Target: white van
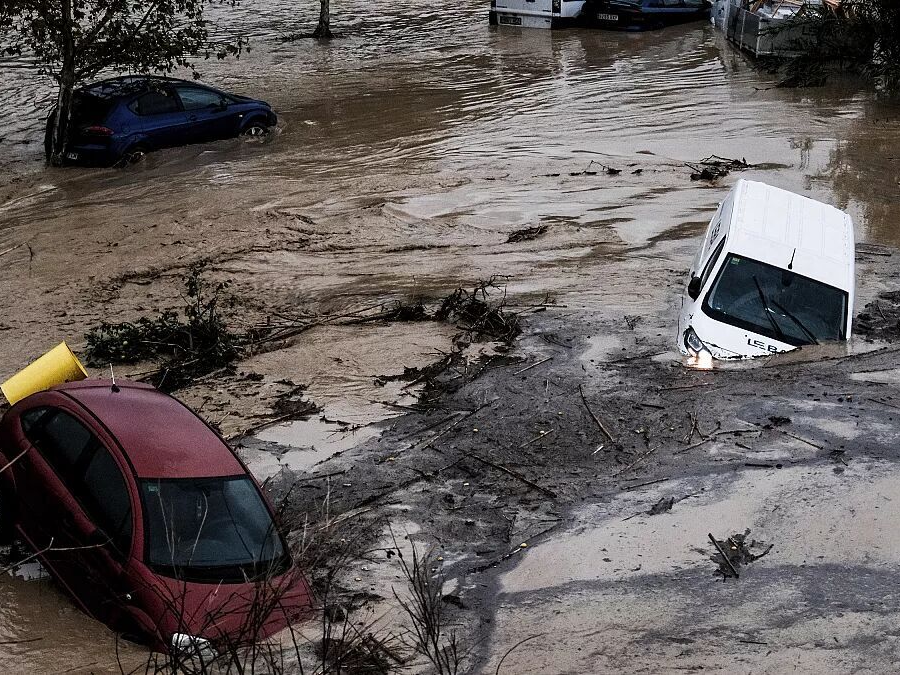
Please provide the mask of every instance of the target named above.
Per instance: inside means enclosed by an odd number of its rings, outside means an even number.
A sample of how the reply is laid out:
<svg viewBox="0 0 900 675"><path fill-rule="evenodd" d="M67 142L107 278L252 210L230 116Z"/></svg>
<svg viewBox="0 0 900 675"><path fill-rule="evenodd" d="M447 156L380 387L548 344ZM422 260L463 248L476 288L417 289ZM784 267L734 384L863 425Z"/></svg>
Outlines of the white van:
<svg viewBox="0 0 900 675"><path fill-rule="evenodd" d="M512 26L517 26L525 28L560 28L574 24L581 13L585 0L491 0L491 7L489 15L489 25Z"/></svg>
<svg viewBox="0 0 900 675"><path fill-rule="evenodd" d="M803 345L845 340L850 337L855 287L855 245L853 223L847 214L826 204L759 182L739 180L712 218L701 247L691 267L689 281L682 299L678 330L679 350L701 363L715 359L748 358L792 350Z"/></svg>

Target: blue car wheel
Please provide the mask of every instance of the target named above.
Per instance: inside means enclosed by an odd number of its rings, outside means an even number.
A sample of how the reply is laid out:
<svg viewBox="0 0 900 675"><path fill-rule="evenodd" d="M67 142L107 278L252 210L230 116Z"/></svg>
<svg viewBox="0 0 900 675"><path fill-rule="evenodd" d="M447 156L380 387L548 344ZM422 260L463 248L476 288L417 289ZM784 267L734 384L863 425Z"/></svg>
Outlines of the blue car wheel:
<svg viewBox="0 0 900 675"><path fill-rule="evenodd" d="M266 136L271 132L271 128L267 121L261 118L257 118L252 120L246 124L241 133L242 136L257 138Z"/></svg>
<svg viewBox="0 0 900 675"><path fill-rule="evenodd" d="M145 159L148 150L143 144L135 144L122 153L119 163L122 166L137 164Z"/></svg>

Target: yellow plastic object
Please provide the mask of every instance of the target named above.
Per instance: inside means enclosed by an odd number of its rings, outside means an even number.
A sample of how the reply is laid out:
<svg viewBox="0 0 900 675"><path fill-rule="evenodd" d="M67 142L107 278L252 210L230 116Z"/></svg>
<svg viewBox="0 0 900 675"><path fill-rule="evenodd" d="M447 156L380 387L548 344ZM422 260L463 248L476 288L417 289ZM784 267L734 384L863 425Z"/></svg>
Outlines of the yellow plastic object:
<svg viewBox="0 0 900 675"><path fill-rule="evenodd" d="M11 405L32 394L62 383L82 380L88 377L88 373L68 346L65 341L43 355L0 385L0 390Z"/></svg>

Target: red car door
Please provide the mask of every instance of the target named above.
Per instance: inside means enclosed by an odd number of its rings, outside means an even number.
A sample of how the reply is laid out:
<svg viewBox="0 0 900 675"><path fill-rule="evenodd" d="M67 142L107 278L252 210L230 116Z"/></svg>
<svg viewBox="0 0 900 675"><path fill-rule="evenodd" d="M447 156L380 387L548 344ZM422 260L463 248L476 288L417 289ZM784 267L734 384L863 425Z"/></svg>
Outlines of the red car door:
<svg viewBox="0 0 900 675"><path fill-rule="evenodd" d="M133 524L131 495L125 473L112 452L78 415L78 410L49 406L26 425L26 438L33 446L15 482L25 510L20 515L20 528L52 573L87 612L102 620L113 621L119 614L123 601L129 592L122 571L130 553Z"/></svg>

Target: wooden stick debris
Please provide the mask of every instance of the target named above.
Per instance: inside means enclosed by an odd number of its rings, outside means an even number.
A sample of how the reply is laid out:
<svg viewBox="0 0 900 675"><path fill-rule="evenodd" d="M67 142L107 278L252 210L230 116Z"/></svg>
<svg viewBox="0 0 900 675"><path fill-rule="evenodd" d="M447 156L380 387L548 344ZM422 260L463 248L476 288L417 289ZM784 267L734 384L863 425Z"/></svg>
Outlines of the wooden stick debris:
<svg viewBox="0 0 900 675"><path fill-rule="evenodd" d="M2 256L7 254L23 246L24 242L19 244L15 245L2 251L0 251L0 256Z"/></svg>
<svg viewBox="0 0 900 675"><path fill-rule="evenodd" d="M710 436L703 439L679 450L673 451L673 455L681 454L713 440L715 436Z"/></svg>
<svg viewBox="0 0 900 675"><path fill-rule="evenodd" d="M439 438L443 436L449 432L462 422L468 419L479 412L486 407L490 406L500 398L496 397L490 401L482 404L475 409L468 412L451 424L432 437L412 444L403 450L409 450L414 448L419 449L426 447L432 444Z"/></svg>
<svg viewBox="0 0 900 675"><path fill-rule="evenodd" d="M552 429L546 432L543 432L539 435L523 444L521 447L526 447L550 435L555 432L555 429Z"/></svg>
<svg viewBox="0 0 900 675"><path fill-rule="evenodd" d="M526 548L520 545L508 552L490 562L484 564L473 569L472 572L477 573L483 572L501 563L517 554L521 553ZM529 537L521 543L528 544L535 539L542 536L559 527L562 522L562 518L553 525Z"/></svg>
<svg viewBox="0 0 900 675"><path fill-rule="evenodd" d="M632 468L640 462L658 449L658 446L650 449L646 452L639 456L638 458L621 470L611 475L614 477L618 476L624 473Z"/></svg>
<svg viewBox="0 0 900 675"><path fill-rule="evenodd" d="M791 433L777 427L772 427L771 429L815 448L821 450L825 449L823 446ZM766 429L765 425L758 423L750 423L759 428L761 430Z"/></svg>
<svg viewBox="0 0 900 675"><path fill-rule="evenodd" d="M775 544L771 544L766 548L767 549L758 555L754 556L753 555L752 561L754 561L758 560L768 554L772 549L774 545Z"/></svg>
<svg viewBox="0 0 900 675"><path fill-rule="evenodd" d="M485 459L473 453L465 453L466 456L499 470L508 475L515 478L532 488L554 499L558 497L556 493L535 483L522 475L508 468Z"/></svg>
<svg viewBox="0 0 900 675"><path fill-rule="evenodd" d="M347 470L341 470L337 471L323 474L317 474L298 479L294 482L300 483L304 482L308 482L319 479L324 479L335 476L345 474Z"/></svg>
<svg viewBox="0 0 900 675"><path fill-rule="evenodd" d="M629 486L622 486L623 491L628 491L651 485L656 484L670 480L671 479L667 477L663 478L644 482Z"/></svg>
<svg viewBox="0 0 900 675"><path fill-rule="evenodd" d="M439 420L426 425L398 437L397 440L403 440L411 436L428 431L445 423L455 419L456 417L470 411L457 411L452 413L448 416Z"/></svg>
<svg viewBox="0 0 900 675"><path fill-rule="evenodd" d="M615 442L614 438L590 407L583 392L583 385L579 384L579 392L584 405L593 420L604 434L606 435L610 442Z"/></svg>
<svg viewBox="0 0 900 675"><path fill-rule="evenodd" d="M548 357L513 373L514 375L518 375L527 371L552 359L553 355Z"/></svg>
<svg viewBox="0 0 900 675"><path fill-rule="evenodd" d="M716 540L711 533L708 533L709 540L710 540L723 558L728 567L729 567L735 578L739 578L739 574L737 570L728 557L720 545Z"/></svg>
<svg viewBox="0 0 900 675"><path fill-rule="evenodd" d="M867 398L866 400L873 402L878 403L882 405L896 409L900 409L900 406L873 398Z"/></svg>
<svg viewBox="0 0 900 675"><path fill-rule="evenodd" d="M689 389L710 386L716 383L712 382L700 382L684 385L673 386L665 387L661 387L657 388L657 391L671 391Z"/></svg>

